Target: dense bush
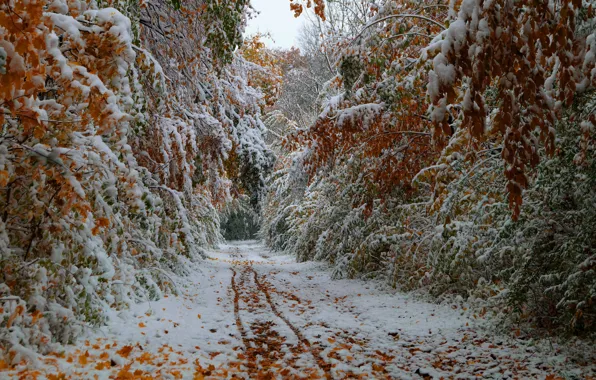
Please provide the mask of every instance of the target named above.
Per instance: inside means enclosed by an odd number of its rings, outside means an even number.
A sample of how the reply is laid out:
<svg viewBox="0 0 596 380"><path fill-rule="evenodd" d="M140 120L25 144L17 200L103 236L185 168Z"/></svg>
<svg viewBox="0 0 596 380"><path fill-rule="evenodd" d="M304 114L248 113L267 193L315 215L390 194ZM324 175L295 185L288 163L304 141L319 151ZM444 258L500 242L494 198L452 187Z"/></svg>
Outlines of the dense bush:
<svg viewBox="0 0 596 380"><path fill-rule="evenodd" d="M555 2L557 9L568 7L569 13L540 14L539 5L523 5L505 0L484 4L469 0L446 7L431 1L418 4L387 0L371 7L355 38L346 38L339 33L320 44L334 56L339 75L324 86L318 119L285 135L285 161L271 177L261 234L271 247L295 254L299 260L325 260L332 264L336 276L376 277L404 289L421 289L440 299L461 296L513 322L583 334L596 331L596 174L595 170L596 78L594 20L588 3ZM517 37L511 40L498 39L495 33L510 33ZM569 37L555 42L555 26ZM526 60L508 53L518 51L532 52ZM562 50L577 49L564 57Z"/></svg>
<svg viewBox="0 0 596 380"><path fill-rule="evenodd" d="M231 199L230 188L244 187L257 199L262 191L264 173L274 160L271 151L264 145L260 115L265 103L262 92L248 84L249 73L260 68L237 54L248 8L247 1L227 2L205 0L177 1L79 1L13 0L0 3L0 267L0 350L8 350L14 363L26 358L34 360L35 352L55 351L58 343L72 342L82 331L105 322L111 308L125 308L134 302L159 298L163 292L176 292L168 273L186 273L188 260L200 260L206 248L220 240L218 209Z"/></svg>

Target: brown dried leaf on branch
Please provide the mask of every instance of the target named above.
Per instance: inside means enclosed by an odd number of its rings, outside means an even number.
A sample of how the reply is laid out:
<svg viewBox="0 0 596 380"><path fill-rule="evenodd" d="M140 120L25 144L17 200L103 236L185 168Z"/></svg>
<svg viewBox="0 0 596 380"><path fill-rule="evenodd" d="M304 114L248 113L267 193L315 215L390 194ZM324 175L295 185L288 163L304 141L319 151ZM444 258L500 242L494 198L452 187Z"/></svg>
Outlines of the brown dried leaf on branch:
<svg viewBox="0 0 596 380"><path fill-rule="evenodd" d="M324 0L306 0L305 7L308 9L313 8L313 2L314 4L314 12L320 19L324 21L326 20L325 11L325 5ZM303 13L304 9L304 0L290 0L290 8L294 13L294 17L299 17Z"/></svg>

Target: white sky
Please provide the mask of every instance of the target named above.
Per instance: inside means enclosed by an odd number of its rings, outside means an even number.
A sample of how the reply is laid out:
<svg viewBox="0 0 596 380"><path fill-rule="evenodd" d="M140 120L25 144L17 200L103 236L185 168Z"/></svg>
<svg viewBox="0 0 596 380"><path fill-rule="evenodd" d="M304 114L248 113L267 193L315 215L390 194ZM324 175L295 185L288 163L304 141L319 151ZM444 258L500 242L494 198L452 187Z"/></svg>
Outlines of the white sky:
<svg viewBox="0 0 596 380"><path fill-rule="evenodd" d="M276 47L289 48L296 45L296 38L300 27L303 23L303 17L295 18L293 13L290 9L290 0L251 0L252 6L261 13L255 18L249 20L245 35L254 34L258 32L264 33L269 32L275 41L265 40L265 43L270 47Z"/></svg>

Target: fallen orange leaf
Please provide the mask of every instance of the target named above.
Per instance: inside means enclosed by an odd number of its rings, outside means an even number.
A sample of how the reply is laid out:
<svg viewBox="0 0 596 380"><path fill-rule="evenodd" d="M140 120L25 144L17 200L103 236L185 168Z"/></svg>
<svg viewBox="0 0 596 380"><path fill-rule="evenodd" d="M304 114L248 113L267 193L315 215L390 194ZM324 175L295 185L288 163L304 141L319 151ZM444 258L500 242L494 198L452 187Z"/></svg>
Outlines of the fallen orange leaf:
<svg viewBox="0 0 596 380"><path fill-rule="evenodd" d="M58 373L57 375L51 374L48 375L48 379L51 380L63 380L67 379L65 374L63 373Z"/></svg>
<svg viewBox="0 0 596 380"><path fill-rule="evenodd" d="M99 362L95 367L96 370L102 370L108 368L109 368L109 363L105 362Z"/></svg>
<svg viewBox="0 0 596 380"><path fill-rule="evenodd" d="M86 353L79 356L78 360L79 364L84 365L82 366L87 365L88 361L88 352L86 352Z"/></svg>
<svg viewBox="0 0 596 380"><path fill-rule="evenodd" d="M123 357L128 357L133 348L132 346L129 345L125 346L116 353Z"/></svg>

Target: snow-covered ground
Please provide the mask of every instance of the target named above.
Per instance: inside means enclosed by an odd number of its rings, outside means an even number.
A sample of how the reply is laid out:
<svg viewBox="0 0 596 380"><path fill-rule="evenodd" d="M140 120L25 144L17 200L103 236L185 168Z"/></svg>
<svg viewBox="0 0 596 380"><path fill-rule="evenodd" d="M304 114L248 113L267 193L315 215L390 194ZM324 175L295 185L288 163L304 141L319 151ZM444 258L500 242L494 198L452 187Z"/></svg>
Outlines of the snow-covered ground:
<svg viewBox="0 0 596 380"><path fill-rule="evenodd" d="M90 334L64 352L43 359L44 365L38 370L22 367L0 373L0 378L38 375L47 378L61 374L68 378L148 378L243 378L247 379L290 378L423 378L587 378L596 376L593 348L583 349L585 357L573 360L559 347L531 341L496 336L483 328L457 305L438 305L421 301L410 295L385 289L372 282L352 280L332 280L324 265L319 263L296 263L291 257L274 255L257 242L234 242L210 253L209 260L194 265L191 276L173 278L182 294L136 305L131 311L114 313L111 324Z"/></svg>

